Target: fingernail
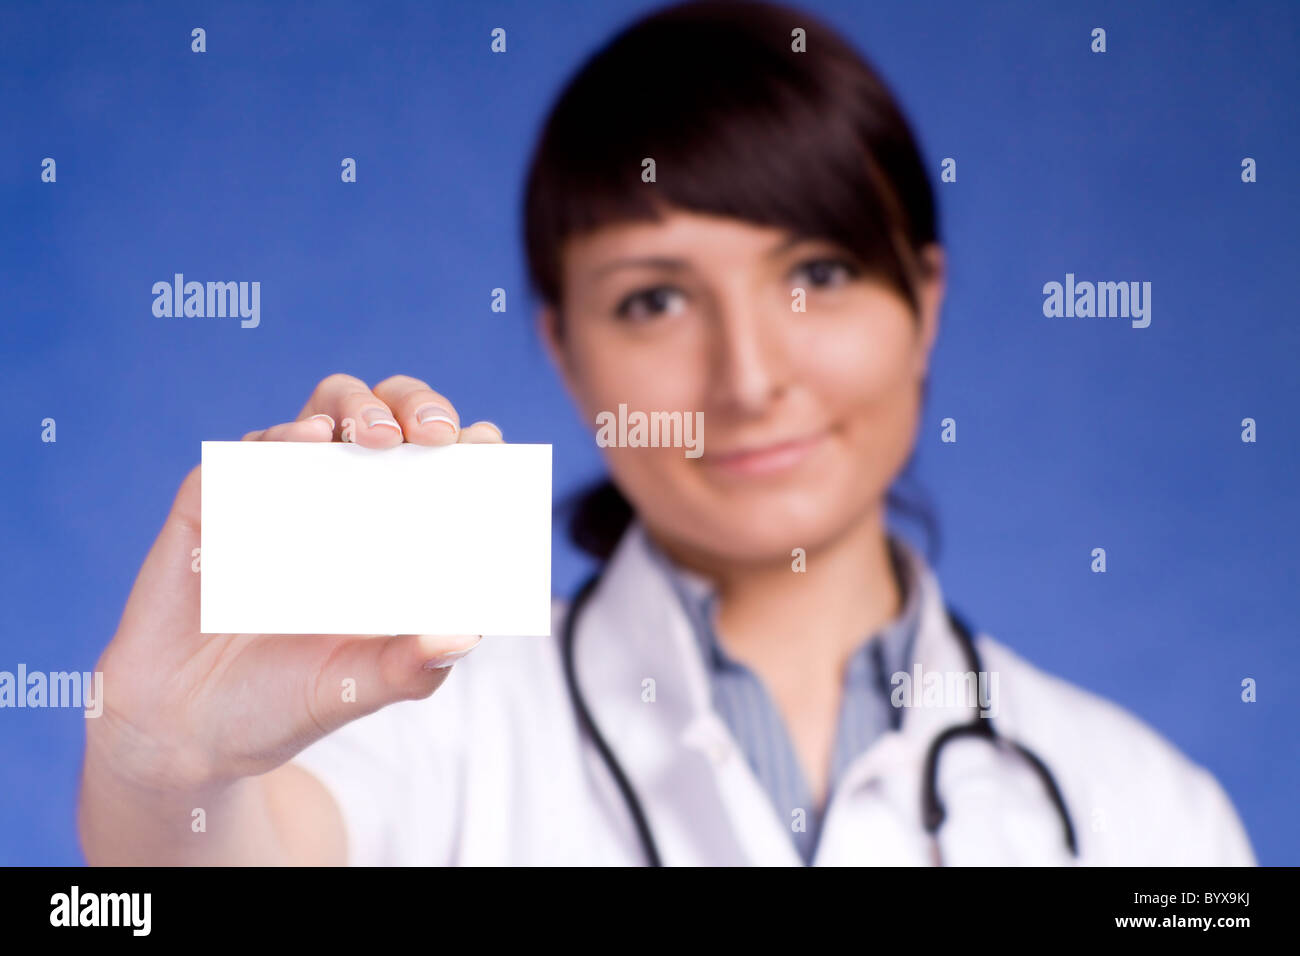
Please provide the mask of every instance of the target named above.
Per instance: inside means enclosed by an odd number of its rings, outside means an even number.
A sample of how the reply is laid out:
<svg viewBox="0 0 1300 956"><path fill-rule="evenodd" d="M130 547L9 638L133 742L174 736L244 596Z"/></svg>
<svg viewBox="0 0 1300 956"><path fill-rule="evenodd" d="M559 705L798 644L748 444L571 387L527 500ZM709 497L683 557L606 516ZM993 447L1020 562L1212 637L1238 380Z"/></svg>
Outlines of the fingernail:
<svg viewBox="0 0 1300 956"><path fill-rule="evenodd" d="M324 413L317 413L319 414L312 415L309 420L314 420L319 419L324 421L328 424L332 433L335 427L335 423L332 417Z"/></svg>
<svg viewBox="0 0 1300 956"><path fill-rule="evenodd" d="M362 416L368 427L372 428L377 426L390 427L401 434L401 428L385 408L372 407L364 410Z"/></svg>
<svg viewBox="0 0 1300 956"><path fill-rule="evenodd" d="M454 432L459 430L449 410L442 406L435 404L430 404L421 407L416 412L417 422L422 425L438 422L443 422L450 426Z"/></svg>
<svg viewBox="0 0 1300 956"><path fill-rule="evenodd" d="M467 647L446 652L430 659L423 664L423 669L430 670L449 667L470 653L482 640L481 634L475 642Z"/></svg>

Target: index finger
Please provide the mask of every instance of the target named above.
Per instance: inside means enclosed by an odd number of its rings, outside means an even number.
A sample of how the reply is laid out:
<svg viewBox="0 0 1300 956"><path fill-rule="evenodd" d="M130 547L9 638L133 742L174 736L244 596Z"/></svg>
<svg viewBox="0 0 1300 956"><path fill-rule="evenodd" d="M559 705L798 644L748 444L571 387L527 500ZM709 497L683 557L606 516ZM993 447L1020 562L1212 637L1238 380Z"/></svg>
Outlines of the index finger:
<svg viewBox="0 0 1300 956"><path fill-rule="evenodd" d="M299 415L299 421L317 414L326 414L337 423L336 436L342 440L374 448L386 448L402 443L404 435L401 428L388 405L381 399L361 380L353 376L340 373L329 376L320 382Z"/></svg>
<svg viewBox="0 0 1300 956"><path fill-rule="evenodd" d="M433 390L427 383L406 375L395 375L374 386L374 394L384 400L392 410L409 442L426 445L444 445L456 442L459 435L459 415L452 403L443 395Z"/></svg>

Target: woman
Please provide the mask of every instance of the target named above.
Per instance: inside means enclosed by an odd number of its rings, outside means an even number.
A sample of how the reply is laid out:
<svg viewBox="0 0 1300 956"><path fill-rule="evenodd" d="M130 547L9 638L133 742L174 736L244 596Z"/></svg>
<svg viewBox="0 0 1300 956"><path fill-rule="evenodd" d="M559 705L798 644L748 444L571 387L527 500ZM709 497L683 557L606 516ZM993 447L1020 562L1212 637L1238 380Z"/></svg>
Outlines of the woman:
<svg viewBox="0 0 1300 956"><path fill-rule="evenodd" d="M562 94L543 131L527 181L524 231L544 342L585 421L620 408L703 416L708 437L698 458L677 447L605 447L612 482L587 495L572 520L576 540L603 561L603 575L575 607L557 601L553 638L199 636L198 627L199 469L185 480L104 656L106 712L89 730L79 819L87 858L93 863L515 863L680 864L919 863L1252 864L1252 849L1217 781L1129 714L1035 669L990 638L964 639L923 556L886 528L888 493L913 452L944 287L944 259L927 172L906 121L878 76L837 35L804 13L770 6L703 3L670 8L633 25L590 60ZM399 375L374 385L335 374L321 381L296 420L245 436L248 441L353 441L369 447L502 440L491 423L464 425L455 404L418 379ZM194 807L205 811L205 837L193 839ZM351 678L356 700L338 691Z"/></svg>

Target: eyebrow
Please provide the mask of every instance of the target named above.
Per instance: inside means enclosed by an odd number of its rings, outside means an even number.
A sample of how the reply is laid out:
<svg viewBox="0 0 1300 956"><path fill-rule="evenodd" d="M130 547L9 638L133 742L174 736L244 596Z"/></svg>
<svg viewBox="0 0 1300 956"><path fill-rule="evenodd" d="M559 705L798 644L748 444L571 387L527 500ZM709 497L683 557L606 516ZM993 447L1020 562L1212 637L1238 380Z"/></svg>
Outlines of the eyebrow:
<svg viewBox="0 0 1300 956"><path fill-rule="evenodd" d="M669 257L653 256L616 259L604 264L591 272L591 277L596 278L621 268L640 267L661 268L671 270L678 270L687 268L687 263L683 260Z"/></svg>
<svg viewBox="0 0 1300 956"><path fill-rule="evenodd" d="M684 259L662 256L644 256L623 258L610 261L593 270L590 274L592 278L597 278L617 269L636 267L661 268L668 270L682 270L689 267L689 263ZM766 258L776 257L790 248L805 242L816 241L814 237L800 234L791 234L783 239L764 254Z"/></svg>

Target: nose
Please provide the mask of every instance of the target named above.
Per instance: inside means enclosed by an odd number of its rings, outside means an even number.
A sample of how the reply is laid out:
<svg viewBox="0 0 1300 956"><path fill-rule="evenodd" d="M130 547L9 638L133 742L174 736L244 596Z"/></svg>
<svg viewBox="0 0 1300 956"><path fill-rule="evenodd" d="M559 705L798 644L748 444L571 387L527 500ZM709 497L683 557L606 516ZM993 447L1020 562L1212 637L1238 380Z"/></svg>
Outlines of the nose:
<svg viewBox="0 0 1300 956"><path fill-rule="evenodd" d="M760 302L758 297L744 292L733 292L715 297L710 340L710 392L713 405L743 416L760 414L788 388L791 365L788 344L784 334L791 317L777 314L771 306Z"/></svg>

